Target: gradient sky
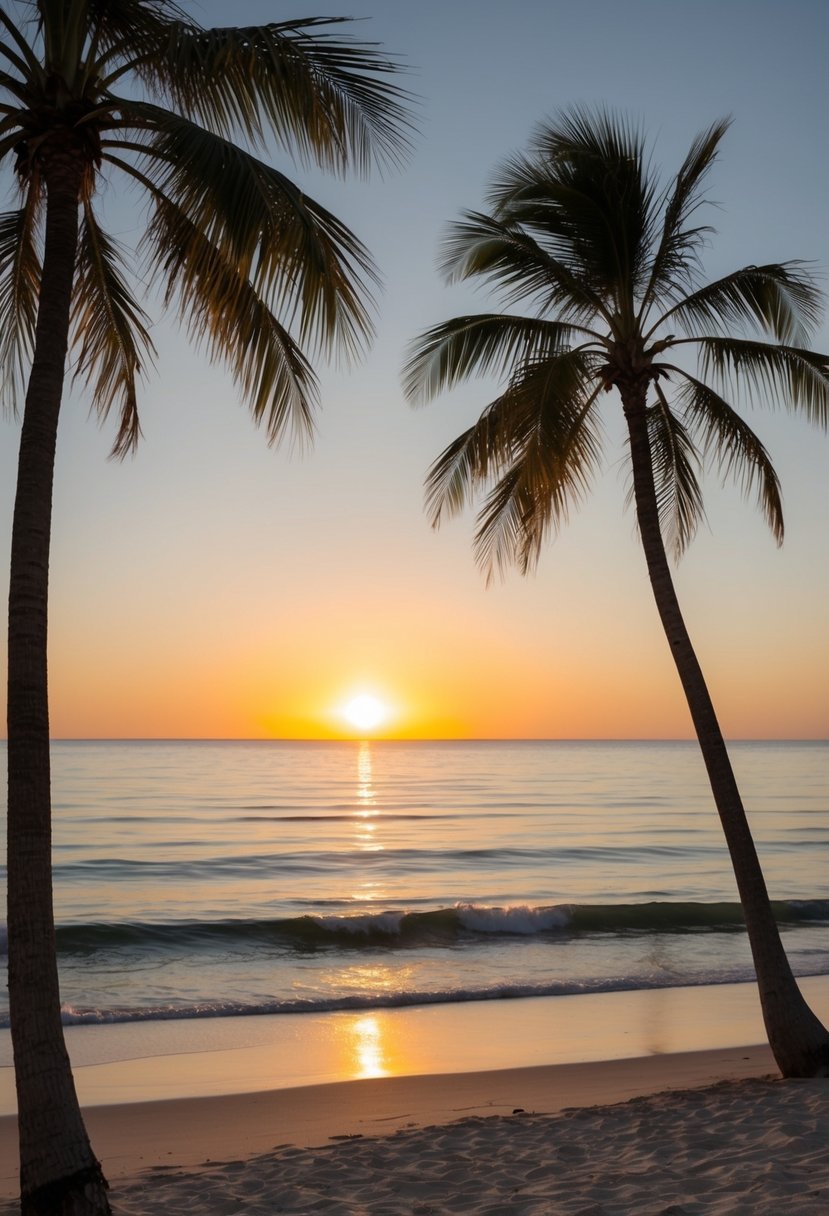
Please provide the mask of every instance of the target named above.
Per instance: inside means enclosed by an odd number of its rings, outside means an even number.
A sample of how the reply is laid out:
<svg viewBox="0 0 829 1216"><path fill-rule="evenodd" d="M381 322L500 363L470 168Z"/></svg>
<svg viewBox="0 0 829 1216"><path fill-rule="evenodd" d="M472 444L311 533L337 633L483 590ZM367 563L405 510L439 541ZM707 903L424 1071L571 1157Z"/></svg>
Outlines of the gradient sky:
<svg viewBox="0 0 829 1216"><path fill-rule="evenodd" d="M114 432L90 419L80 392L65 401L59 441L52 565L50 664L53 734L57 737L324 737L348 732L337 710L354 693L371 689L393 707L387 734L420 737L689 737L690 724L653 604L626 494L618 400L608 396L605 470L591 499L543 555L536 575L486 587L470 553L471 513L432 533L423 511L422 479L430 463L496 393L496 382L476 381L416 412L403 399L398 378L406 344L421 329L460 312L491 307L485 293L443 286L434 268L441 234L463 207L479 207L493 167L524 145L538 121L572 102L608 104L640 120L653 142L655 166L675 172L695 134L721 115L735 118L708 186L716 232L705 265L711 278L748 263L801 257L829 267L829 129L825 64L829 11L822 1L698 0L693 6L664 0L585 0L577 5L541 0L381 0L343 7L237 0L232 15L241 24L331 11L368 18L352 31L403 57L412 69L407 84L422 97L416 149L406 170L365 183L293 172L368 243L385 277L373 349L353 369L319 366L323 402L314 449L303 456L268 449L222 371L191 351L173 322L160 319L153 333L160 357L141 398L144 440L136 456L119 465L107 459ZM713 476L707 483L708 522L677 570L678 590L726 732L730 737L826 737L829 732L829 478L829 438L790 414L752 411L751 420L774 457L783 485L788 537L778 551L754 506ZM7 554L19 426L0 422L0 526ZM130 244L140 231L141 210L110 192L108 206L118 238ZM185 4L204 25L227 22L226 3ZM822 327L814 346L829 350L829 327Z"/></svg>

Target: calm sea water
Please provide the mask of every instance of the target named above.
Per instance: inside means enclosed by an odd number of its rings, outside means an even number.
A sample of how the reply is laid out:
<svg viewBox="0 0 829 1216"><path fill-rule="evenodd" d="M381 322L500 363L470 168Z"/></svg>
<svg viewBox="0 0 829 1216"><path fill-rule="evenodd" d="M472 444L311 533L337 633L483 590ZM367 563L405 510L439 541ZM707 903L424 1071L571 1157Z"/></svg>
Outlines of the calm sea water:
<svg viewBox="0 0 829 1216"><path fill-rule="evenodd" d="M730 865L696 745L689 743L516 742L366 743L198 742L57 742L53 748L55 896L64 1015L67 1024L357 1008L750 980L752 970ZM829 743L734 743L732 755L790 957L798 975L829 974ZM0 1025L8 1025L7 1007L0 1004Z"/></svg>

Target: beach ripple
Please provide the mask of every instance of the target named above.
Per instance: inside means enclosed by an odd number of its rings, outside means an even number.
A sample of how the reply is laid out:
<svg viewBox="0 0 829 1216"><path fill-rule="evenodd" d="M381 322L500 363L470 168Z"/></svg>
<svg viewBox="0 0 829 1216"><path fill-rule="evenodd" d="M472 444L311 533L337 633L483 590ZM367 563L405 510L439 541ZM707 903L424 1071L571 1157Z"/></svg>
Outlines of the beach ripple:
<svg viewBox="0 0 829 1216"><path fill-rule="evenodd" d="M207 1163L192 1172L157 1168L112 1187L113 1209L121 1216L351 1216L698 1216L816 1216L829 1211L829 1081L749 1081L636 1099L609 1107L572 1110L556 1116L525 1114L473 1118L441 1126L400 1131L385 1138L349 1138L322 1148L299 1150L285 1146L243 1162Z"/></svg>

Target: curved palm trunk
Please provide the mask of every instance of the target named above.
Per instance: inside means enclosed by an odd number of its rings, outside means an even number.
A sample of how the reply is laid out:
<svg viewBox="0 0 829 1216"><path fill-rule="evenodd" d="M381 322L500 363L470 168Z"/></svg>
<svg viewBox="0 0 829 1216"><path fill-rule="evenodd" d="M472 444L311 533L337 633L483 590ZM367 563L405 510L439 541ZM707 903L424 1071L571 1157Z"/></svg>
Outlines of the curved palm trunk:
<svg viewBox="0 0 829 1216"><path fill-rule="evenodd" d="M22 1216L105 1216L110 1213L105 1180L90 1147L77 1098L61 1024L52 899L50 770L47 680L47 609L53 473L58 420L65 370L72 285L78 234L79 172L71 156L55 156L50 163L44 257L34 355L23 418L13 522L9 601L8 724L8 945L10 1014L18 1104Z"/></svg>
<svg viewBox="0 0 829 1216"><path fill-rule="evenodd" d="M811 1076L829 1071L829 1034L807 1005L795 981L781 941L745 812L715 711L679 607L661 535L646 417L646 385L620 386L628 429L638 523L655 601L684 690L728 846L744 914L757 977L762 1012L769 1042L781 1073L786 1077Z"/></svg>

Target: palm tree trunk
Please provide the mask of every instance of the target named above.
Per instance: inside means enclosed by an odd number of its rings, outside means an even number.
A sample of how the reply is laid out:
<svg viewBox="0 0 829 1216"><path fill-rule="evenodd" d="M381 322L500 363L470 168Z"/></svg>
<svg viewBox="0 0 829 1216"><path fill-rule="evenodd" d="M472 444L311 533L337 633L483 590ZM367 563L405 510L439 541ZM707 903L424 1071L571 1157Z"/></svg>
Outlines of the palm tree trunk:
<svg viewBox="0 0 829 1216"><path fill-rule="evenodd" d="M780 1071L785 1077L810 1076L829 1071L829 1034L806 1003L796 983L780 938L759 860L718 720L679 606L661 534L647 424L646 401L647 385L620 386L628 430L638 524L655 601L686 697L729 850L743 910L758 983L761 1006L768 1039Z"/></svg>
<svg viewBox="0 0 829 1216"><path fill-rule="evenodd" d="M13 523L9 600L8 667L8 939L10 1013L18 1105L22 1216L107 1216L110 1212L105 1181L90 1146L77 1098L61 1023L52 898L50 764L47 677L47 611L53 475L57 430L65 370L71 298L78 234L79 168L70 154L51 158L47 183L47 212L44 255L34 353L22 427Z"/></svg>

